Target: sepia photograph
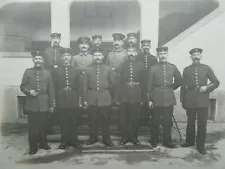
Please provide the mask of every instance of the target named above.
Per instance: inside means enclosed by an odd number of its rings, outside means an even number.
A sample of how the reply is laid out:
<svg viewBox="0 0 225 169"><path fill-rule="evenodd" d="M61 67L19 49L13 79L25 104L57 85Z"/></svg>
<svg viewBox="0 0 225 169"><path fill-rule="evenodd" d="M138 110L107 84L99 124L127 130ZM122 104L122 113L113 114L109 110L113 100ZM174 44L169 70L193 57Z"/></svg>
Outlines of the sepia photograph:
<svg viewBox="0 0 225 169"><path fill-rule="evenodd" d="M117 168L190 169L225 169L225 49L225 0L0 0L0 169L17 168L42 168L113 169Z"/></svg>

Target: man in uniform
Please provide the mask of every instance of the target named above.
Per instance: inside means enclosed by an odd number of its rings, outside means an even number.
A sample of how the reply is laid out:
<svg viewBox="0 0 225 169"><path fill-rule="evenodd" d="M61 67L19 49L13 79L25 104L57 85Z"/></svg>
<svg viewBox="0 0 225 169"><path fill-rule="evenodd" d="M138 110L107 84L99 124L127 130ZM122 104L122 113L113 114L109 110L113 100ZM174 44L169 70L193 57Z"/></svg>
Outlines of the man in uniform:
<svg viewBox="0 0 225 169"><path fill-rule="evenodd" d="M45 68L50 70L52 71L60 65L62 64L60 57L61 56L60 52L61 46L60 48L61 34L59 33L52 33L51 35L50 33L51 39L51 46L46 49L44 53Z"/></svg>
<svg viewBox="0 0 225 169"><path fill-rule="evenodd" d="M96 49L102 49L102 36L100 35L93 35L92 38L92 49L98 48Z"/></svg>
<svg viewBox="0 0 225 169"><path fill-rule="evenodd" d="M158 58L159 59L159 63L152 67L149 74L147 89L148 93L149 107L154 108L154 112L152 114L152 119L151 124L152 122L151 137L151 143L153 147L156 147L158 143L160 119L162 115L163 137L163 146L170 148L176 148L172 143L171 132L172 126L172 122L173 108L176 103L175 95L174 94L174 90L178 88L181 84L181 75L179 71L176 66L172 64L167 61L168 53L168 47L160 47L156 49Z"/></svg>
<svg viewBox="0 0 225 169"><path fill-rule="evenodd" d="M81 86L83 86L84 80L84 75L86 71L86 68L92 64L93 60L92 56L89 52L90 42L90 38L88 37L82 36L77 39L78 46L79 44L80 53L74 56L73 55L72 62L72 66L76 67L78 69L82 72L82 75L80 77ZM82 95L82 104L83 106L84 99Z"/></svg>
<svg viewBox="0 0 225 169"><path fill-rule="evenodd" d="M57 107L60 114L60 118L61 138L61 144L58 149L65 149L71 146L75 148L79 148L81 147L78 143L77 137L78 135L78 122L79 112L78 107L81 106L81 102L79 98L80 98L82 88L80 85L79 76L80 78L80 71L73 67L72 67L71 63L72 55L72 50L69 48L62 48L61 50L63 65L60 66L56 68L53 74L53 80L54 78L57 99L57 103L56 107Z"/></svg>
<svg viewBox="0 0 225 169"><path fill-rule="evenodd" d="M115 33L112 35L114 39L113 46L114 44L114 49L108 53L106 60L106 64L112 68L112 70L114 70L118 67L120 63L124 62L125 58L127 57L127 53L125 49L123 47L123 41L125 37L126 36L120 33ZM113 86L111 90L111 94L114 99L115 96L115 86ZM113 81L117 80L116 79L117 73L114 71L111 76L112 76Z"/></svg>
<svg viewBox="0 0 225 169"><path fill-rule="evenodd" d="M116 101L120 103L120 111L121 115L120 119L121 125L121 132L122 136L120 144L123 145L130 141L135 145L139 145L138 136L139 127L140 119L140 113L141 103L143 102L144 98L144 65L140 61L136 60L137 53L136 48L135 46L129 46L127 50L128 58L122 63L119 66L116 70L118 74L118 79L119 83L117 85L120 89L121 90L116 90Z"/></svg>
<svg viewBox="0 0 225 169"><path fill-rule="evenodd" d="M43 53L39 51L32 52L34 67L26 69L22 79L22 82L20 86L21 91L26 95L26 99L25 110L27 111L28 119L28 127L29 147L30 151L28 153L32 155L36 153L38 149L38 142L39 144L39 148L47 150L52 149L47 143L46 126L47 120L47 116L48 112L53 112L55 105L55 97L53 83L52 76L50 72L44 69L44 64Z"/></svg>
<svg viewBox="0 0 225 169"><path fill-rule="evenodd" d="M92 49L102 49L100 50L104 49L102 47L102 36L100 35L93 35L92 38ZM103 50L102 52L104 57L103 59L103 63L107 62L106 61L106 54Z"/></svg>
<svg viewBox="0 0 225 169"><path fill-rule="evenodd" d="M61 34L59 33L52 33L50 34L51 40L51 46L46 49L44 53L44 64L46 69L53 73L55 68L62 64L61 59L61 55L60 51L62 47L60 45L61 38ZM54 112L54 113L49 116L48 115L47 126L46 125L48 134L49 133L52 133L52 124L55 124L58 119L58 113L56 108Z"/></svg>
<svg viewBox="0 0 225 169"><path fill-rule="evenodd" d="M141 43L142 52L138 55L137 59L143 63L145 67L145 86L147 86L147 84L149 72L152 66L158 63L158 61L156 57L150 53L151 44L151 40L142 40ZM149 109L148 104L148 102L146 102L142 105L141 112L141 121L146 125L150 124L149 123L149 117L152 112L152 109ZM145 91L146 94L147 96L147 91Z"/></svg>
<svg viewBox="0 0 225 169"><path fill-rule="evenodd" d="M182 146L183 147L195 146L195 127L196 115L197 117L197 126L198 130L197 134L196 147L198 151L202 154L206 153L205 149L206 127L208 115L209 97L209 93L211 92L219 86L219 82L212 69L207 65L201 64L200 61L202 57L202 49L198 48L195 48L190 51L191 58L193 63L189 66L184 69L183 74L183 80L181 88L180 99L183 107L186 111L187 116L186 141ZM207 82L209 79L210 83L208 85Z"/></svg>
<svg viewBox="0 0 225 169"><path fill-rule="evenodd" d="M86 105L90 106L90 118L91 122L90 127L90 143L93 144L99 140L97 138L98 134L98 127L100 124L102 128L103 138L103 143L107 146L112 146L112 144L110 140L109 127L109 117L110 107L112 103L112 99L109 90L113 82L111 80L111 73L112 71L110 67L102 63L103 55L101 49L95 49L93 52L93 58L94 60L92 65L87 68L87 71L85 75L85 86L84 84L85 92L85 96L87 96L87 101Z"/></svg>
<svg viewBox="0 0 225 169"><path fill-rule="evenodd" d="M138 56L141 52L141 48L140 50L138 43L139 45L138 40L138 38L136 33L128 33L127 36L126 43L127 47L131 46L135 46L138 48L136 49L138 53Z"/></svg>

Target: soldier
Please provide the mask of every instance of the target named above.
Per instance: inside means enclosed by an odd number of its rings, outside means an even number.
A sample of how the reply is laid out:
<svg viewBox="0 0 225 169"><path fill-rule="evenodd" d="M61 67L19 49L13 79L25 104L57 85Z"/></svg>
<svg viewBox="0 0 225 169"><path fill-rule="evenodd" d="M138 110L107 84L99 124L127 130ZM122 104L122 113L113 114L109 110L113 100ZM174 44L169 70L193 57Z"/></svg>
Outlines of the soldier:
<svg viewBox="0 0 225 169"><path fill-rule="evenodd" d="M102 36L100 35L93 35L92 38L92 48L95 48L102 49Z"/></svg>
<svg viewBox="0 0 225 169"><path fill-rule="evenodd" d="M56 105L59 111L60 115L61 140L61 144L58 149L65 149L71 146L75 148L79 148L81 147L78 143L77 137L78 135L78 122L79 112L78 107L81 106L80 96L82 87L80 85L79 79L81 72L75 68L71 66L72 50L69 48L62 48L61 50L63 65L60 66L56 68L53 74L53 76L55 84L57 100L57 105Z"/></svg>
<svg viewBox="0 0 225 169"><path fill-rule="evenodd" d="M176 103L175 95L174 94L174 90L178 88L181 84L181 75L179 71L176 66L168 62L167 63L168 51L168 47L160 47L155 50L157 50L157 54L159 61L159 63L152 67L149 73L148 84L147 86L149 105L150 108L154 107L154 111L152 114L152 119L151 124L152 122L151 137L151 143L153 147L156 147L158 143L159 131L159 123L162 115L163 137L163 146L170 148L175 148L175 145L172 144L171 134L172 122L173 108Z"/></svg>
<svg viewBox="0 0 225 169"><path fill-rule="evenodd" d="M91 123L90 128L90 143L93 144L98 141L97 137L98 131L98 125L100 124L102 127L103 139L103 143L107 146L112 146L112 144L110 140L109 127L109 116L110 106L112 103L112 99L109 90L112 83L110 76L111 76L111 68L107 66L102 63L103 55L101 49L95 49L93 52L93 58L94 60L92 65L87 68L87 71L85 75L85 83L84 87L86 92L85 91L85 96L87 96L87 103L84 104L89 106Z"/></svg>
<svg viewBox="0 0 225 169"><path fill-rule="evenodd" d="M119 64L123 62L127 56L126 50L123 49L123 41L125 37L123 34L119 33L115 33L112 35L114 39L113 46L114 44L114 49L108 53L107 59L106 60L106 64L110 66L114 71L119 65Z"/></svg>
<svg viewBox="0 0 225 169"><path fill-rule="evenodd" d="M127 50L128 57L129 58L119 65L119 66L116 70L118 73L119 78L119 82L116 86L120 88L120 90L116 90L116 101L120 103L121 109L120 114L121 112L121 118L120 116L121 124L121 128L122 138L120 144L123 145L130 141L135 145L139 144L138 138L138 134L140 119L140 111L141 103L143 102L144 98L144 64L134 58L138 55L137 54L136 47L132 46L129 46Z"/></svg>
<svg viewBox="0 0 225 169"><path fill-rule="evenodd" d="M100 35L93 35L92 38L92 49L102 49L100 50L104 49L102 47L102 36ZM106 61L106 53L105 55L104 51L102 51L104 58L103 59L103 63L107 62Z"/></svg>
<svg viewBox="0 0 225 169"><path fill-rule="evenodd" d="M136 51L137 49L138 55L142 52L141 51L139 47L138 48L139 44L138 46L139 42L138 44L138 38L136 33L128 33L127 36L126 43L127 47L132 46L136 46L137 47Z"/></svg>
<svg viewBox="0 0 225 169"><path fill-rule="evenodd" d="M90 42L90 38L83 36L81 38L80 36L77 40L78 46L79 44L80 53L74 56L73 55L72 62L72 66L76 67L78 69L82 72L82 76L81 74L80 79L81 84L79 85L83 86L84 80L84 75L86 71L86 68L92 64L93 60L92 56L89 52ZM82 99L81 102L83 106L84 99L82 95Z"/></svg>
<svg viewBox="0 0 225 169"><path fill-rule="evenodd" d="M51 39L51 46L46 49L44 53L44 56L45 68L50 70L52 71L60 65L62 64L60 57L61 56L60 52L61 46L60 48L61 34L59 33L52 33L51 35L50 33Z"/></svg>
<svg viewBox="0 0 225 169"><path fill-rule="evenodd" d="M51 147L47 145L46 125L48 111L52 113L54 111L55 103L54 87L53 86L52 76L50 72L44 69L44 64L43 53L39 51L32 52L34 67L26 69L22 79L22 82L20 86L21 91L26 95L26 99L25 110L27 111L28 119L28 128L29 146L30 152L28 153L32 155L36 153L38 149L38 142L39 144L39 148L47 150L51 149Z"/></svg>
<svg viewBox="0 0 225 169"><path fill-rule="evenodd" d="M145 65L145 86L147 86L147 84L149 72L152 66L158 63L158 61L156 57L150 53L151 44L151 40L142 40L141 43L141 47L143 52L140 53L137 58L139 60ZM142 105L141 112L141 117L144 124L148 125L149 121L149 117L152 112L152 109L149 109L148 106L148 102L146 102ZM147 91L143 92L147 94Z"/></svg>
<svg viewBox="0 0 225 169"><path fill-rule="evenodd" d="M90 39L89 37L81 36L83 37L79 37L77 40L78 46L79 44L80 53L76 55L72 58L72 66L76 67L83 71L84 74L86 67L91 65L93 60L92 56L89 52L90 43Z"/></svg>
<svg viewBox="0 0 225 169"><path fill-rule="evenodd" d="M124 62L125 58L127 57L127 53L125 49L123 49L123 41L125 37L123 34L119 33L115 33L112 35L114 39L113 46L114 44L114 50L110 51L107 56L106 60L106 64L112 68L112 70L114 70L118 67L120 63ZM112 86L111 93L111 94L114 99L115 95L115 86ZM117 80L115 79L117 75L118 74L114 71L111 76L112 76L113 81Z"/></svg>
<svg viewBox="0 0 225 169"><path fill-rule="evenodd" d="M196 115L197 117L197 126L198 130L197 134L196 147L198 151L202 154L206 154L205 148L206 128L208 115L209 97L209 93L211 92L219 86L219 82L212 69L207 65L201 64L200 61L202 57L202 49L198 48L195 48L190 51L191 58L193 63L189 66L184 69L183 74L183 80L181 88L180 99L184 109L186 110L187 118L186 138L186 142L181 146L184 147L195 146L195 127ZM208 79L211 83L207 84Z"/></svg>

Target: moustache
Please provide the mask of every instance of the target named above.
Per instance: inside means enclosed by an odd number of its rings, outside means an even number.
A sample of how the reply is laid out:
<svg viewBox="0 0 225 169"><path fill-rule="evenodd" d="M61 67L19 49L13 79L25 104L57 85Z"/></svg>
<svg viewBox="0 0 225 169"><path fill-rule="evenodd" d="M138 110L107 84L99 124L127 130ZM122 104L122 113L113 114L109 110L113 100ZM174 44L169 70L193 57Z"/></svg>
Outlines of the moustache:
<svg viewBox="0 0 225 169"><path fill-rule="evenodd" d="M114 44L114 46L119 46L119 44Z"/></svg>

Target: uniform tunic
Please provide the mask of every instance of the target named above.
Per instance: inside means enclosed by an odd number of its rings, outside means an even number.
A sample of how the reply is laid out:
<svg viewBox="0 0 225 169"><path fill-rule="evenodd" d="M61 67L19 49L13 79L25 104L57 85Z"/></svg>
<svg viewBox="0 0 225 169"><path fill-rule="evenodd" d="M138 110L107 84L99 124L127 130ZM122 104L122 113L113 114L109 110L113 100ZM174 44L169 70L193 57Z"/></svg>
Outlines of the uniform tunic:
<svg viewBox="0 0 225 169"><path fill-rule="evenodd" d="M151 70L151 67L158 63L158 61L156 57L150 54L151 53L146 54L142 52L141 54L137 56L137 60L141 61L144 65L145 75L145 85L147 86L148 79L150 68ZM144 92L147 94L147 91Z"/></svg>
<svg viewBox="0 0 225 169"><path fill-rule="evenodd" d="M60 51L62 47L58 46L59 47L53 47L51 46L47 48L44 53L45 68L50 69L58 67L60 65L62 65L61 56L61 55Z"/></svg>
<svg viewBox="0 0 225 169"><path fill-rule="evenodd" d="M108 54L108 55L106 59L106 64L110 66L110 67L114 69L118 67L120 63L124 62L125 58L126 60L127 54L126 49L125 51L122 47L121 49L115 50L110 51Z"/></svg>
<svg viewBox="0 0 225 169"><path fill-rule="evenodd" d="M72 66L76 67L83 71L85 71L87 67L91 65L93 61L93 58L91 54L87 53L80 53L77 55L73 56L72 62Z"/></svg>
<svg viewBox="0 0 225 169"><path fill-rule="evenodd" d="M208 107L209 103L209 93L215 89L219 86L219 82L213 71L209 66L202 64L192 64L184 69L183 74L183 82L181 88L181 92L180 96L181 98L181 102L183 102L183 106L187 108L199 108ZM207 86L207 88L208 88L206 92L199 92L199 90L201 86ZM209 79L211 83L207 84L207 82Z"/></svg>
<svg viewBox="0 0 225 169"><path fill-rule="evenodd" d="M197 119L197 123L198 129L196 142L197 144L196 146L198 150L204 149L206 136L206 128L208 116L209 97L209 93L215 89L219 86L219 82L213 71L209 66L202 64L198 63L200 64L193 64L185 68L183 72L183 79L181 88L180 99L181 103L182 101L182 105L186 110L187 118L186 141L189 145L195 145L195 137L196 139L195 127L196 117ZM207 86L207 90L205 92L201 92L199 91L201 86ZM207 83L209 79L210 83Z"/></svg>
<svg viewBox="0 0 225 169"><path fill-rule="evenodd" d="M75 108L79 106L79 97L81 96L82 88L80 85L80 76L81 72L75 68L70 65L67 66L63 65L57 68L56 68L54 73L53 76L55 84L57 100L57 107L60 108Z"/></svg>
<svg viewBox="0 0 225 169"><path fill-rule="evenodd" d="M85 76L85 84L84 86L86 91L85 92L85 96L87 96L87 100L89 105L98 106L108 106L112 104L112 99L109 90L113 83L114 83L111 79L111 72L112 72L111 68L106 65L102 64L97 64L93 63L92 65L87 68Z"/></svg>
<svg viewBox="0 0 225 169"><path fill-rule="evenodd" d="M168 62L164 63L160 62L151 68L149 74L147 89L148 93L148 99L152 101L153 101L154 106L159 107L166 107L171 106L176 104L176 100L175 98L174 91L173 90L177 89L181 84L181 74L175 65L172 64Z"/></svg>
<svg viewBox="0 0 225 169"><path fill-rule="evenodd" d="M116 70L118 74L119 78L118 76L119 81L117 87L120 90L117 90L116 97L117 100L121 102L130 103L140 103L145 99L144 96L144 91L143 89L145 88L144 83L144 64L136 60L130 61L131 60L126 60L125 62L120 64L120 65Z"/></svg>
<svg viewBox="0 0 225 169"><path fill-rule="evenodd" d="M28 117L28 130L29 146L31 151L35 151L37 149L38 145L43 147L47 145L46 126L47 128L47 111L48 113L50 107L55 107L55 96L52 77L51 73L43 68L37 68L33 67L35 68L30 68L25 70L20 87L21 90L26 96L25 110L27 111ZM37 96L31 96L30 93L31 90L35 90L38 94Z"/></svg>
<svg viewBox="0 0 225 169"><path fill-rule="evenodd" d="M29 111L38 112L47 112L49 109L49 107L54 107L55 105L55 96L53 82L51 73L43 68L37 69L39 68L28 68L30 69L26 69L22 79L22 82L20 86L22 92L27 96L26 99L25 110ZM34 90L39 93L38 94L37 96L31 96L30 94L30 90Z"/></svg>
<svg viewBox="0 0 225 169"><path fill-rule="evenodd" d="M56 104L60 114L60 124L62 139L62 143L64 143L71 144L71 143L75 144L77 141L78 128L77 127L79 114L78 109L77 109L81 101L82 100L78 98L81 96L81 92L82 88L80 85L80 71L70 65L63 65L57 68L56 68L53 74L54 81L55 83L56 93L57 97Z"/></svg>

